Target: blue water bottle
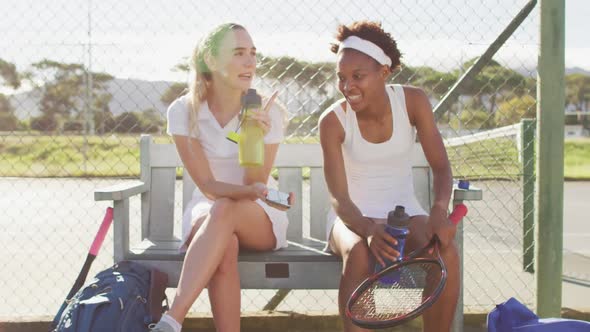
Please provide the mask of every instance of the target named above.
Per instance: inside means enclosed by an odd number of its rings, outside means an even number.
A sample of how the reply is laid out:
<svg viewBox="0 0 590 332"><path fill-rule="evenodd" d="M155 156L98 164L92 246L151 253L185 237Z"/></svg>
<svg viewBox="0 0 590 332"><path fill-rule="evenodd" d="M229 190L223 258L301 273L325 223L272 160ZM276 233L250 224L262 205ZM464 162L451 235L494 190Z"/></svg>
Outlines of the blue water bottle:
<svg viewBox="0 0 590 332"><path fill-rule="evenodd" d="M394 210L388 213L387 224L385 230L397 240L397 244L391 247L400 253L398 260L402 259L405 244L405 240L409 232L408 228L410 220L410 216L405 211L405 206L397 205ZM390 274L380 278L380 282L388 284L393 284L399 281L399 275ZM378 262L375 266L375 271L376 273L393 264L394 262L385 259L386 266L382 267Z"/></svg>

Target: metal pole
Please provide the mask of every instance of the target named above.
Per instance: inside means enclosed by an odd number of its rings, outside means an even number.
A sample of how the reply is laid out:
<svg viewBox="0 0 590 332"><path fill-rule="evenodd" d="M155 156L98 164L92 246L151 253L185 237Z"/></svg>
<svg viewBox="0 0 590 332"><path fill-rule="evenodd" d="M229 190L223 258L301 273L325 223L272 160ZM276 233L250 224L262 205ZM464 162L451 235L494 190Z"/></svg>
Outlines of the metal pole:
<svg viewBox="0 0 590 332"><path fill-rule="evenodd" d="M521 126L520 143L521 147L520 151L521 155L522 173L523 199L523 270L532 273L534 270L534 194L535 181L534 170L535 165L534 154L535 119L522 119Z"/></svg>
<svg viewBox="0 0 590 332"><path fill-rule="evenodd" d="M540 317L560 317L562 290L563 210L564 146L564 116L565 94L564 67L565 13L565 0L541 0L540 21L540 51L538 61L537 102L537 179L535 243L535 250L536 304L537 312Z"/></svg>
<svg viewBox="0 0 590 332"><path fill-rule="evenodd" d="M88 19L88 26L87 33L88 37L87 41L88 45L87 52L88 52L87 57L88 66L87 71L88 78L87 83L87 97L88 123L90 135L95 135L94 111L93 106L93 89L92 66L92 7L92 0L88 0L88 9L87 13Z"/></svg>
<svg viewBox="0 0 590 332"><path fill-rule="evenodd" d="M534 8L538 0L530 0L506 27L479 58L475 62L458 80L449 90L435 107L433 111L438 120L450 107L460 93L462 87L470 84L473 77L475 77L493 57L499 49L503 46L506 41L523 22Z"/></svg>

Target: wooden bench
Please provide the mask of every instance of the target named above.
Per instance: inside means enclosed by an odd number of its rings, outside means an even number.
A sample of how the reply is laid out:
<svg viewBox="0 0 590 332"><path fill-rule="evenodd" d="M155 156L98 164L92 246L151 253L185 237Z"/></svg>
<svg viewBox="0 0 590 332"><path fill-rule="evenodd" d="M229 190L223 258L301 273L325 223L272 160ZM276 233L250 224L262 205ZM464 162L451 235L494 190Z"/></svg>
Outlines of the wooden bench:
<svg viewBox="0 0 590 332"><path fill-rule="evenodd" d="M277 251L260 253L245 251L239 253L239 266L241 285L243 289L338 289L341 259L324 251L326 243L325 233L326 217L330 204L322 170L323 160L320 144L283 144L279 149L275 165L278 170L279 189L286 192L295 192L297 202L288 212L289 222L288 235L289 247ZM169 287L176 287L184 255L178 253L180 239L174 236L174 220L182 217L174 215L177 168L182 168L182 163L173 144L155 144L149 135L142 135L140 142L141 177L139 181L130 181L94 192L95 201L112 200L114 207L114 261L132 260L153 266L167 273L169 278ZM419 143L415 143L412 157L415 192L420 204L428 211L433 199L432 186L432 174ZM141 194L141 242L130 243L129 198ZM455 188L453 196L454 205L465 200L482 200L482 191L473 187L468 190ZM188 173L184 171L182 180L183 209L189 201L195 186ZM462 227L456 237L462 248ZM301 196L308 187L309 193L308 199L304 201ZM303 172L309 172L309 181L304 181ZM303 221L308 214L309 226ZM309 233L303 229L308 226Z"/></svg>

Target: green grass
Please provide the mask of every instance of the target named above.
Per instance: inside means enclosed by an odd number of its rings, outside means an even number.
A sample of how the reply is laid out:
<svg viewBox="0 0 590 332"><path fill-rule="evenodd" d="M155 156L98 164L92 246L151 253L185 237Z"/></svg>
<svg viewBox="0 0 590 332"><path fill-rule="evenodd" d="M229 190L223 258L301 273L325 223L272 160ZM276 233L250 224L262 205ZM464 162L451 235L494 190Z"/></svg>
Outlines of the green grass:
<svg viewBox="0 0 590 332"><path fill-rule="evenodd" d="M447 152L453 171L454 178L483 179L515 179L520 177L522 173L521 166L518 160L518 151L513 139L501 139L487 140L461 146L447 148Z"/></svg>
<svg viewBox="0 0 590 332"><path fill-rule="evenodd" d="M139 135L119 136L94 136L86 138L79 136L10 135L12 136L0 136L0 177L137 177L139 173ZM512 140L506 139L495 139L447 149L454 176L458 178L483 179L518 179L522 172L517 149ZM571 180L590 180L590 138L565 141L565 178ZM287 139L288 143L318 143L317 138L313 137ZM155 136L157 142L172 142L168 136Z"/></svg>
<svg viewBox="0 0 590 332"><path fill-rule="evenodd" d="M139 137L135 135L131 136L93 136L86 139L81 136L27 136L13 135L13 136L0 136L0 176L29 177L114 177L136 177L139 173ZM170 141L168 137L158 137L157 142Z"/></svg>
<svg viewBox="0 0 590 332"><path fill-rule="evenodd" d="M587 139L574 139L566 141L564 149L565 161L564 159L565 177L569 180L586 180L590 179L590 139L586 138Z"/></svg>

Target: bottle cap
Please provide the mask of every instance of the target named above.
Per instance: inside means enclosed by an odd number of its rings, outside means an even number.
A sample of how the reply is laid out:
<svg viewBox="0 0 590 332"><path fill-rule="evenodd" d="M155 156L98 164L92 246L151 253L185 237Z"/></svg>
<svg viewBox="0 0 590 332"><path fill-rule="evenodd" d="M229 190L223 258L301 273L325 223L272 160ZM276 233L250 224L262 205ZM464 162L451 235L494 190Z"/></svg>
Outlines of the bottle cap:
<svg viewBox="0 0 590 332"><path fill-rule="evenodd" d="M255 89L248 89L247 93L243 96L242 95L241 101L244 108L255 107L260 107L261 105L261 99L260 95L257 94Z"/></svg>
<svg viewBox="0 0 590 332"><path fill-rule="evenodd" d="M469 189L469 181L467 180L459 180L458 185L459 188L462 189Z"/></svg>
<svg viewBox="0 0 590 332"><path fill-rule="evenodd" d="M400 205L397 205L394 210L389 212L388 214L387 223L392 226L399 227L407 227L409 223L410 218L408 214L405 213L405 207Z"/></svg>
<svg viewBox="0 0 590 332"><path fill-rule="evenodd" d="M394 211L394 216L398 218L400 218L404 216L405 212L405 207L400 205L396 205Z"/></svg>

